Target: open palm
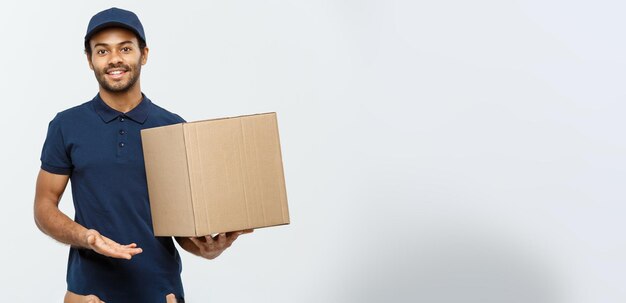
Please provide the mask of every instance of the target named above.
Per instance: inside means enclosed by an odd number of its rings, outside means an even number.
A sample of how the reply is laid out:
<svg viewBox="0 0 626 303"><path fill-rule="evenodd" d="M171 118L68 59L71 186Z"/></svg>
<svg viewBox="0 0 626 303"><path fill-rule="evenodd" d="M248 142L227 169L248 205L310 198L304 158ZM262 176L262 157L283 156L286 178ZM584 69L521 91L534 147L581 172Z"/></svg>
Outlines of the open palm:
<svg viewBox="0 0 626 303"><path fill-rule="evenodd" d="M100 234L98 231L92 229L87 232L87 241L89 248L103 255L115 258L119 258L126 259L130 260L133 256L138 254L142 252L142 249L137 247L136 243L132 243L127 245L122 245Z"/></svg>

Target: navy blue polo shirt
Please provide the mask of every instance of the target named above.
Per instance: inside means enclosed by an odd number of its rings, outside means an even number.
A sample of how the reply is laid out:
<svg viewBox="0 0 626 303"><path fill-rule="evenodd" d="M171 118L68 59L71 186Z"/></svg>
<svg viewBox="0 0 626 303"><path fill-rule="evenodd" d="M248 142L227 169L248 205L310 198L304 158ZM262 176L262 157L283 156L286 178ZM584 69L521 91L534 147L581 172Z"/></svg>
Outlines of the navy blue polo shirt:
<svg viewBox="0 0 626 303"><path fill-rule="evenodd" d="M185 122L182 118L154 104L144 94L140 103L128 113L119 112L106 105L98 94L90 101L58 113L50 123L41 156L41 168L51 173L70 175L76 222L89 229L95 229L105 236L121 244L136 243L144 251L129 260L106 257L88 249L70 247L67 274L68 290L80 294L94 294L106 302L121 303L125 302L142 303L165 302L165 295L172 293L183 299L183 288L180 276L182 269L181 259L171 237L155 237L153 232L140 134L141 129Z"/></svg>

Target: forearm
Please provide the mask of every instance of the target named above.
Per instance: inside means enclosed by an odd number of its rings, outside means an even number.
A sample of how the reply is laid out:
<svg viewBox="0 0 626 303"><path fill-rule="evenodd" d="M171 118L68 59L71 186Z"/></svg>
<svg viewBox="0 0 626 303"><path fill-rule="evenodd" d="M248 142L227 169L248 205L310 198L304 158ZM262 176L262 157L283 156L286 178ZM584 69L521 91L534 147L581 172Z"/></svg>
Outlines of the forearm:
<svg viewBox="0 0 626 303"><path fill-rule="evenodd" d="M36 203L35 212L35 220L36 224L41 231L56 240L63 243L79 247L88 247L86 236L87 229L74 221L58 209L59 208L51 203Z"/></svg>

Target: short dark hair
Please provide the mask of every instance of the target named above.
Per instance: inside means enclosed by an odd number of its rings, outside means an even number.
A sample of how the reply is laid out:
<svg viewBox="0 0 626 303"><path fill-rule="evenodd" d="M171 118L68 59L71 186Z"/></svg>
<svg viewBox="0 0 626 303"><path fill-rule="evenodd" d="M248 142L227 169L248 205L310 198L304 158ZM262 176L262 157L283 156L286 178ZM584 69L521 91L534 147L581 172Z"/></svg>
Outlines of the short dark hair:
<svg viewBox="0 0 626 303"><path fill-rule="evenodd" d="M85 40L84 47L85 47L84 52L89 55L91 56L92 52L92 50L90 44L90 38L89 40ZM144 51L142 50L147 46L145 41L135 34L136 39L137 38L139 45L140 51Z"/></svg>

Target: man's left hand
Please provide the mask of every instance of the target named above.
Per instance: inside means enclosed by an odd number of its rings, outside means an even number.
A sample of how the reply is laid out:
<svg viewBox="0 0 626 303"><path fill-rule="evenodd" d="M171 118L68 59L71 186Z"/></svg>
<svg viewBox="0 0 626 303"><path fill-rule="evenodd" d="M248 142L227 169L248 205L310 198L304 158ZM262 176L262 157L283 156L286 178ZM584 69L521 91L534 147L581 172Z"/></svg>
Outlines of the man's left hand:
<svg viewBox="0 0 626 303"><path fill-rule="evenodd" d="M232 244L240 235L253 232L252 228L247 230L238 231L223 233L221 233L215 236L208 235L203 237L192 237L188 238L197 246L199 256L208 259L213 259L217 257L225 250L232 245Z"/></svg>

